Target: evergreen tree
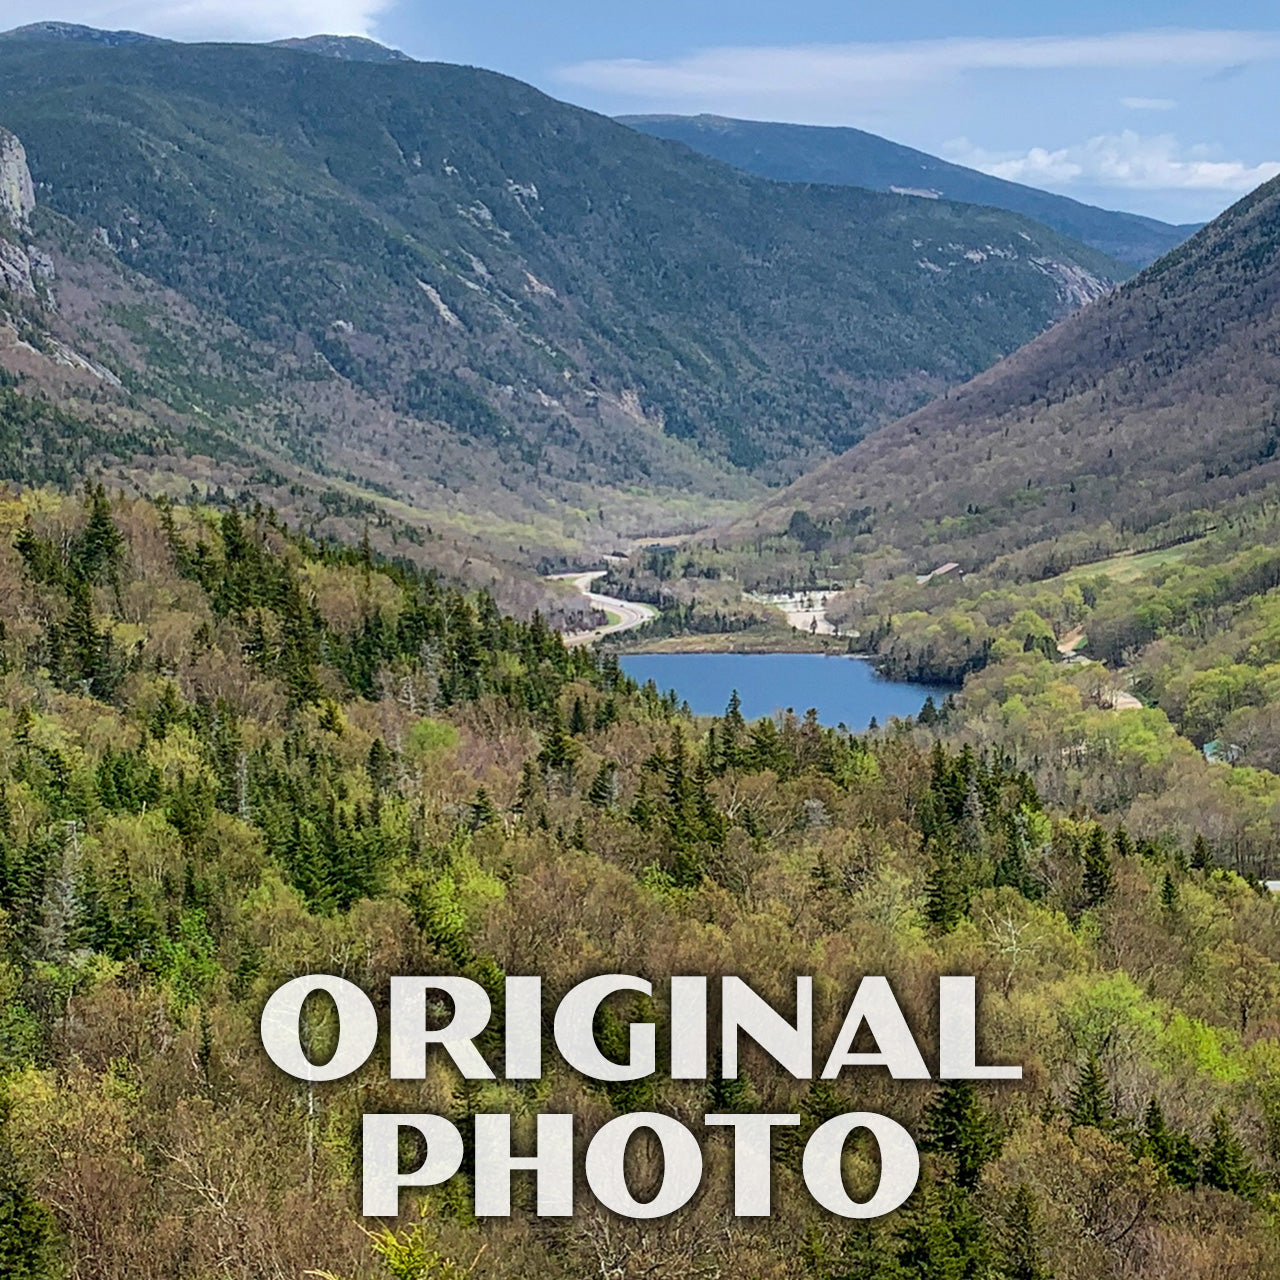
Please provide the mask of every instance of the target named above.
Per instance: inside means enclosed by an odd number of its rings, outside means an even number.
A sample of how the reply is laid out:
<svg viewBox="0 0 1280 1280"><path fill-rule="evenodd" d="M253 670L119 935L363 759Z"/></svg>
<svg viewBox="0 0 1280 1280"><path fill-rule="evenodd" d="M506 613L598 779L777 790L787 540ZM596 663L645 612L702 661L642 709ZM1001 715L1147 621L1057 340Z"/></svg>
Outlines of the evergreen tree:
<svg viewBox="0 0 1280 1280"><path fill-rule="evenodd" d="M721 725L720 742L718 755L722 768L729 769L740 767L742 761L743 742L746 735L746 723L741 711L741 700L736 688L731 694Z"/></svg>
<svg viewBox="0 0 1280 1280"><path fill-rule="evenodd" d="M372 783L377 790L384 791L389 787L393 779L394 757L381 736L375 738L369 749L366 761L366 768Z"/></svg>
<svg viewBox="0 0 1280 1280"><path fill-rule="evenodd" d="M841 1244L839 1254L832 1265L823 1273L827 1280L916 1280L920 1273L907 1271L898 1261L898 1245L894 1238L881 1222L852 1223Z"/></svg>
<svg viewBox="0 0 1280 1280"><path fill-rule="evenodd" d="M1091 1055L1081 1070L1078 1080L1070 1095L1068 1114L1072 1127L1092 1126L1106 1132L1114 1127L1116 1118L1114 1104L1108 1081L1096 1056Z"/></svg>
<svg viewBox="0 0 1280 1280"><path fill-rule="evenodd" d="M990 1247L982 1222L968 1195L958 1188L935 1182L926 1172L909 1207L905 1208L894 1233L898 1246L896 1264L906 1276L942 1280L976 1280L987 1272Z"/></svg>
<svg viewBox="0 0 1280 1280"><path fill-rule="evenodd" d="M798 1168L802 1159L805 1146L812 1135L823 1123L849 1110L834 1081L820 1079L811 1080L798 1110L801 1120L798 1126L784 1130L778 1144L779 1159Z"/></svg>
<svg viewBox="0 0 1280 1280"><path fill-rule="evenodd" d="M925 916L940 932L948 933L958 925L968 909L968 894L959 858L950 848L940 847L935 849L933 865L925 891Z"/></svg>
<svg viewBox="0 0 1280 1280"><path fill-rule="evenodd" d="M500 816L498 811L487 791L484 787L479 787L476 792L470 807L469 827L473 831L477 831L500 822Z"/></svg>
<svg viewBox="0 0 1280 1280"><path fill-rule="evenodd" d="M34 1197L19 1175L13 1155L7 1146L0 1145L0 1275L6 1280L53 1280L61 1274L55 1254L55 1222L52 1212Z"/></svg>
<svg viewBox="0 0 1280 1280"><path fill-rule="evenodd" d="M567 775L582 749L566 732L558 713L553 719L544 737L538 760L549 773Z"/></svg>
<svg viewBox="0 0 1280 1280"><path fill-rule="evenodd" d="M1112 897L1115 889L1114 873L1104 831L1101 826L1095 824L1087 841L1084 856L1083 892L1086 908L1095 908L1102 905Z"/></svg>
<svg viewBox="0 0 1280 1280"><path fill-rule="evenodd" d="M727 1079L723 1077L723 1065L718 1051L708 1081L706 1093L707 1103L706 1109L710 1113L742 1114L758 1109L759 1101L756 1092L748 1080L744 1078L740 1062L738 1075Z"/></svg>
<svg viewBox="0 0 1280 1280"><path fill-rule="evenodd" d="M1189 1135L1169 1128L1158 1100L1152 1097L1144 1110L1141 1149L1165 1169L1172 1181L1181 1186L1189 1188L1195 1186L1199 1180L1199 1156Z"/></svg>
<svg viewBox="0 0 1280 1280"><path fill-rule="evenodd" d="M923 1119L920 1145L922 1150L944 1153L954 1159L956 1183L967 1190L975 1188L983 1168L998 1152L1000 1144L993 1121L970 1080L945 1081L927 1107Z"/></svg>
<svg viewBox="0 0 1280 1280"><path fill-rule="evenodd" d="M597 771L588 792L588 801L593 807L603 810L611 808L616 798L617 785L616 776L616 767L610 761L603 761Z"/></svg>
<svg viewBox="0 0 1280 1280"><path fill-rule="evenodd" d="M1206 839L1202 833L1197 832L1193 845L1191 857L1191 868L1200 871L1205 871L1215 866L1215 859Z"/></svg>
<svg viewBox="0 0 1280 1280"><path fill-rule="evenodd" d="M516 792L515 808L527 822L531 821L539 808L543 795L543 787L539 772L533 760L526 759L522 765L521 778Z"/></svg>
<svg viewBox="0 0 1280 1280"><path fill-rule="evenodd" d="M1015 1193L1005 1218L1001 1251L1003 1255L1000 1273L1002 1280L1052 1280L1052 1273L1044 1262L1040 1247L1035 1199L1029 1187L1021 1183Z"/></svg>
<svg viewBox="0 0 1280 1280"><path fill-rule="evenodd" d="M112 518L110 504L103 487L99 482L88 494L88 521L73 545L71 553L72 572L82 581L89 584L109 583L118 586L118 576L124 541Z"/></svg>
<svg viewBox="0 0 1280 1280"><path fill-rule="evenodd" d="M1255 1198L1261 1190L1261 1182L1230 1122L1225 1110L1220 1109L1214 1114L1211 1124L1211 1140L1205 1152L1201 1175L1204 1182L1209 1186L1250 1199Z"/></svg>

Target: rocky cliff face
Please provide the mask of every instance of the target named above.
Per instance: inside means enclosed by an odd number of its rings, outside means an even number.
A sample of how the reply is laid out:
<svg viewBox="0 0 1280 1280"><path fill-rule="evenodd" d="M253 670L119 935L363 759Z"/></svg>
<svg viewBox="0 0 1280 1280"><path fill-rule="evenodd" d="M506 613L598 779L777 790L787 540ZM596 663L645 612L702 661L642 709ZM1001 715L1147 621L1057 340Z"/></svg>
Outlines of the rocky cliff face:
<svg viewBox="0 0 1280 1280"><path fill-rule="evenodd" d="M16 136L0 127L0 210L12 223L23 223L35 206L34 189L23 146Z"/></svg>

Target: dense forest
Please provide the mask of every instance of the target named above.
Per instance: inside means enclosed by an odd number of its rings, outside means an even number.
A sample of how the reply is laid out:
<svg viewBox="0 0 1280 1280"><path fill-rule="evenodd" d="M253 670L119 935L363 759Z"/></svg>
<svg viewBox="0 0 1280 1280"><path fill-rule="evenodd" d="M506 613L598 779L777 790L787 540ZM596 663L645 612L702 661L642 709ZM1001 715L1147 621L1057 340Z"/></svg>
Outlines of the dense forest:
<svg viewBox="0 0 1280 1280"><path fill-rule="evenodd" d="M733 701L720 718L699 721L599 656L406 564L300 537L266 510L129 501L94 486L70 498L34 489L0 503L0 985L0 1270L17 1280L121 1280L289 1277L734 1277L1056 1280L1280 1275L1275 1219L1280 1165L1280 941L1275 900L1257 887L1249 851L1211 823L1100 794L1108 762L1063 761L1095 789L1073 796L1033 747L1036 698L1063 669L1033 646L1006 659L1024 669L1021 723L983 684L864 738L792 717L747 724ZM464 1082L441 1057L423 1082L389 1082L383 1054L350 1080L308 1088L271 1067L256 1037L264 999L288 977L339 972L382 1001L390 974L461 974L497 991L505 974L542 974L551 1000L593 972L737 974L782 1008L795 973L816 975L818 1037L830 1041L848 995L863 973L886 973L929 1055L939 973L978 975L984 1054L1025 1066L1018 1083L904 1084L873 1068L801 1083L746 1046L736 1079L597 1084L555 1067L540 1082ZM538 1219L520 1182L511 1219L474 1219L464 1172L383 1225L359 1219L359 1115L369 1111L438 1111L468 1128L477 1112L510 1112L523 1142L538 1111L574 1112L582 1138L618 1112L653 1108L686 1119L711 1109L797 1111L803 1122L778 1148L774 1218L736 1220L724 1195L728 1145L709 1138L705 1189L686 1211L659 1223L619 1219L587 1204L572 1219ZM804 1137L826 1118L851 1109L883 1110L916 1133L925 1157L920 1187L904 1209L868 1225L833 1218L809 1201L797 1168ZM618 1054L629 1020L661 1018L660 999L604 1006L595 1031L603 1053ZM335 1030L323 1005L307 1015L312 1048L321 1057ZM846 1165L851 1188L875 1176L867 1151L851 1147ZM637 1189L660 1175L643 1143L631 1152ZM1141 774L1143 745L1129 738L1112 745Z"/></svg>

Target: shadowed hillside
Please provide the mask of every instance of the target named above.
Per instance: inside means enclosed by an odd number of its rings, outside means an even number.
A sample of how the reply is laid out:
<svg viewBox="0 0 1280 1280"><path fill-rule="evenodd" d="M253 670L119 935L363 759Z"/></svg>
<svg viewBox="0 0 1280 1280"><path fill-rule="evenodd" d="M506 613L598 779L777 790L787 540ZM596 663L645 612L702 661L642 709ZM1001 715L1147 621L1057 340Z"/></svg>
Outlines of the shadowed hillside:
<svg viewBox="0 0 1280 1280"><path fill-rule="evenodd" d="M871 438L778 495L758 523L778 528L799 508L865 548L891 543L918 558L922 569L953 558L968 566L1105 521L1133 536L1271 485L1280 479L1280 183L1271 182L1232 208L1195 238L1114 294L1090 306L975 380ZM854 535L847 517L855 511L860 532Z"/></svg>

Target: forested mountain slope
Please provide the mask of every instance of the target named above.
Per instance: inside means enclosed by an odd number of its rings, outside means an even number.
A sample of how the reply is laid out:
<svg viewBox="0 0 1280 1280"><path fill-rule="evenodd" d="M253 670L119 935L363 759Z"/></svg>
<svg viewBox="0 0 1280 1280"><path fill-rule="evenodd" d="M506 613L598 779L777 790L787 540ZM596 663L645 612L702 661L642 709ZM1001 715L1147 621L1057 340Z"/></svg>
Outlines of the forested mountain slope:
<svg viewBox="0 0 1280 1280"><path fill-rule="evenodd" d="M1280 1165L1280 938L1275 900L1254 890L1251 859L1149 807L1093 820L1075 804L1051 804L1006 750L974 747L950 710L864 738L799 720L690 719L651 688L638 689L609 661L407 567L288 535L271 514L120 500L95 487L70 498L36 490L0 504L0 1263L21 1280L253 1280L277 1277L686 1280L695 1274L814 1280L1069 1276L1084 1280L1263 1280L1280 1270L1273 1220ZM482 984L500 1010L506 974L541 974L548 1008L586 975L633 971L654 980L653 999L604 1006L597 1033L603 1053L626 1055L629 1021L669 1023L667 974L736 974L781 1009L798 973L815 976L815 1041L825 1054L866 971L889 974L928 1064L936 1063L938 975L980 974L983 1060L1022 1064L1022 1081L895 1081L882 1066L847 1066L833 1080L795 1079L745 1036L737 1077L596 1082L568 1069L549 1048L542 1081L469 1081L433 1050L425 1080L391 1080L384 1041L357 1075L307 1087L273 1066L258 1040L267 995L300 972L340 973L381 1002L390 975L458 975ZM576 1164L574 1216L537 1218L530 1183L516 1181L511 1216L473 1216L471 1161L445 1186L406 1191L397 1221L361 1219L361 1114L433 1112L456 1121L469 1149L477 1112L512 1112L517 1140L531 1150L535 1111L573 1113L576 1151L613 1116L656 1109L693 1126L706 1150L702 1193L659 1227L599 1209ZM802 1146L820 1123L852 1109L890 1113L919 1138L921 1185L903 1209L868 1223L837 1218L815 1205L801 1179ZM700 1125L705 1111L796 1113L774 1138L771 1217L734 1217L732 1136ZM662 1178L658 1147L633 1143L627 1177L640 1198ZM305 1013L309 1052L323 1061L335 1046L336 1019L318 1002ZM1263 849L1277 811L1255 785L1237 807ZM875 1157L850 1143L851 1192L862 1195ZM500 1032L476 1042L500 1070ZM1222 791L1224 775L1187 750Z"/></svg>
<svg viewBox="0 0 1280 1280"><path fill-rule="evenodd" d="M1164 528L1171 537L1202 522L1190 515L1275 486L1280 473L1280 181L1262 186L1136 280L1073 316L988 372L882 431L778 495L759 521L744 522L743 529L784 525L797 509L807 512L848 548L898 547L924 572L949 559L968 569L1040 543L1049 555L1063 536L1107 523L1129 540Z"/></svg>
<svg viewBox="0 0 1280 1280"><path fill-rule="evenodd" d="M255 385L273 421L282 447L418 500L453 489L461 507L503 502L524 516L546 491L571 509L590 509L601 487L739 494L788 475L997 359L1125 273L1113 260L1020 217L993 210L844 189L790 187L751 178L495 75L462 67L327 59L284 48L146 43L118 46L34 37L0 42L0 121L25 142L39 200L201 316L206 335L230 335L220 378ZM155 339L168 317L145 309L117 315L166 370L181 366L182 351Z"/></svg>
<svg viewBox="0 0 1280 1280"><path fill-rule="evenodd" d="M950 162L859 129L741 120L712 116L647 115L619 117L622 122L651 135L676 141L748 172L783 181L838 184L988 205L1023 214L1135 267L1143 267L1183 241L1201 224L1176 226L1137 214L1103 209Z"/></svg>

